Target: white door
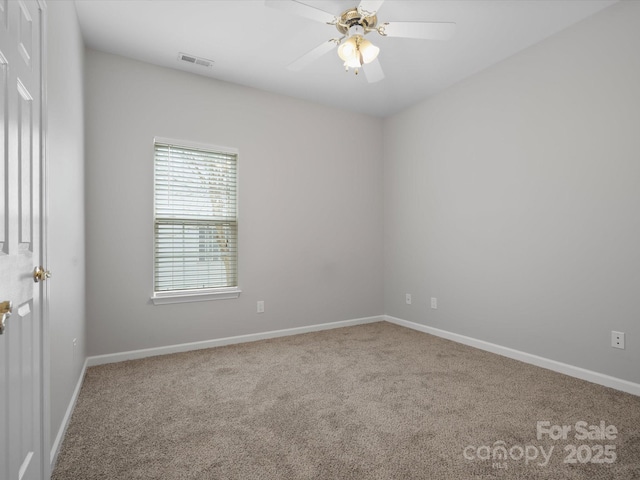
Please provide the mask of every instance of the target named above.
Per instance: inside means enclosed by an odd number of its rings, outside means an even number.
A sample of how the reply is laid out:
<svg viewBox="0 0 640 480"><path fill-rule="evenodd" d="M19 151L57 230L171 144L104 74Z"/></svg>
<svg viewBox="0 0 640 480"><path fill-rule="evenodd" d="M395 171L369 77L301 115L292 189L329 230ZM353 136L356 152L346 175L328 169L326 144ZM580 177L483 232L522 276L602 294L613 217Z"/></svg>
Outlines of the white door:
<svg viewBox="0 0 640 480"><path fill-rule="evenodd" d="M0 304L6 312L11 301L12 313L5 317L3 333L0 337L0 480L32 479L43 480L49 476L48 454L45 453L44 422L46 418L44 407L45 392L43 388L43 326L45 299L43 283L34 283L34 267L40 265L43 257L41 203L42 181L42 69L41 61L43 16L42 7L35 0L0 0L0 144L2 151L0 166Z"/></svg>

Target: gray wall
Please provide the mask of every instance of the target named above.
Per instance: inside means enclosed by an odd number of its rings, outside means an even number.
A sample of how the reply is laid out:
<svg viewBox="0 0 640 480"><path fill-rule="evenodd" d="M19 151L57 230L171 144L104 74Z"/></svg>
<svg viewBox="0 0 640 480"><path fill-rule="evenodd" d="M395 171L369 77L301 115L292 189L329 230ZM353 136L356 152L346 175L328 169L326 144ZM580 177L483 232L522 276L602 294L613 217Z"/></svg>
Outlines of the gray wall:
<svg viewBox="0 0 640 480"><path fill-rule="evenodd" d="M90 50L86 55L87 151L87 299L88 355L97 355L380 315L383 310L382 254L382 120L338 110ZM239 299L155 306L149 300L152 289L153 177L153 136L160 136L239 148L239 284L243 292ZM256 314L257 300L265 300L265 314Z"/></svg>
<svg viewBox="0 0 640 480"><path fill-rule="evenodd" d="M54 275L49 282L50 300L50 354L51 428L52 442L57 434L82 369L85 358L85 303L84 158L83 68L84 48L77 21L75 7L72 2L48 2L48 46L47 78L48 84L48 126L47 151L49 166L49 195L48 238L49 268ZM73 347L74 337L78 342L75 353Z"/></svg>
<svg viewBox="0 0 640 480"><path fill-rule="evenodd" d="M386 314L475 338L640 383L640 212L640 2L622 2L406 111L384 121L385 234L385 310ZM610 348L610 330L627 332L627 350ZM438 298L438 310L429 309L429 296ZM413 305L404 304L404 293L413 293Z"/></svg>

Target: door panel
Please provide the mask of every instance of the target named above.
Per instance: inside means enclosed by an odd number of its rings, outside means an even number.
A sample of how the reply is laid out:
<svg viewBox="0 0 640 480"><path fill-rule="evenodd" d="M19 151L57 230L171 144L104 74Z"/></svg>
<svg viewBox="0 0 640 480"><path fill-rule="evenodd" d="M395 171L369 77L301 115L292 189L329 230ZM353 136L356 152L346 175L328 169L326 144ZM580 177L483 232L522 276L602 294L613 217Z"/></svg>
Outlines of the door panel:
<svg viewBox="0 0 640 480"><path fill-rule="evenodd" d="M33 158L32 145L34 141L31 127L33 119L32 113L33 107L33 101L32 97L22 82L18 78L17 91L17 100L18 108L17 115L19 119L18 142L19 151L18 154L18 173L19 199L18 203L19 211L19 250L32 252L32 230L33 226L32 183Z"/></svg>
<svg viewBox="0 0 640 480"><path fill-rule="evenodd" d="M38 2L31 0L0 1L0 145L3 155L0 168L0 302L12 301L12 313L5 323L4 333L0 337L0 478L10 480L44 480L48 472L48 456L45 447L48 443L43 436L43 392L42 384L43 319L42 300L44 291L41 283L35 284L33 277L34 266L40 265L42 257L41 221L42 161L42 78L41 55L42 12Z"/></svg>

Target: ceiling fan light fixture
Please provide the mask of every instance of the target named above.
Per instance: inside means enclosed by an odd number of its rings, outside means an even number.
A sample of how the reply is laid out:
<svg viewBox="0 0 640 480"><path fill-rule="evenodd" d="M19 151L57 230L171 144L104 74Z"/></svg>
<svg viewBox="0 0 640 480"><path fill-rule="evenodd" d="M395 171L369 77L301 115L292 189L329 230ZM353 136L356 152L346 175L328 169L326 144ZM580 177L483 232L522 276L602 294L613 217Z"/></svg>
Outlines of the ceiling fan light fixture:
<svg viewBox="0 0 640 480"><path fill-rule="evenodd" d="M352 35L339 46L338 51L339 56L344 62L345 69L351 68L357 69L375 60L379 53L380 49L364 38L362 34L362 27L358 26L351 29Z"/></svg>

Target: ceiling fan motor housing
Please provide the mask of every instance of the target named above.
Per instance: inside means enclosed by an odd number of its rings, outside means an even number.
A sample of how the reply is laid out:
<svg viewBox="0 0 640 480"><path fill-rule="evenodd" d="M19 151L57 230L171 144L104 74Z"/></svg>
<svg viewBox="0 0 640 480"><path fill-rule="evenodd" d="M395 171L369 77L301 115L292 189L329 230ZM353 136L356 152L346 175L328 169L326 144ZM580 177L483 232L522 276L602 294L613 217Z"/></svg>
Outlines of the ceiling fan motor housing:
<svg viewBox="0 0 640 480"><path fill-rule="evenodd" d="M347 10L341 14L336 25L337 30L344 35L348 34L351 27L358 25L362 26L365 34L368 33L369 29L375 29L377 22L377 17L375 14L370 16L364 16L360 14L357 8L353 8L348 10Z"/></svg>

